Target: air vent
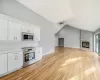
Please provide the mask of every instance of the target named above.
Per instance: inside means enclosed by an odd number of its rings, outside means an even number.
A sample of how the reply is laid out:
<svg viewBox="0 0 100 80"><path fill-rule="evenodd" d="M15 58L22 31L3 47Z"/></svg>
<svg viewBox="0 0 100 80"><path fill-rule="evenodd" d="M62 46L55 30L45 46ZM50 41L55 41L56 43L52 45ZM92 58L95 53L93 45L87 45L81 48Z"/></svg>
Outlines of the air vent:
<svg viewBox="0 0 100 80"><path fill-rule="evenodd" d="M64 21L60 22L58 24L62 25L66 22Z"/></svg>

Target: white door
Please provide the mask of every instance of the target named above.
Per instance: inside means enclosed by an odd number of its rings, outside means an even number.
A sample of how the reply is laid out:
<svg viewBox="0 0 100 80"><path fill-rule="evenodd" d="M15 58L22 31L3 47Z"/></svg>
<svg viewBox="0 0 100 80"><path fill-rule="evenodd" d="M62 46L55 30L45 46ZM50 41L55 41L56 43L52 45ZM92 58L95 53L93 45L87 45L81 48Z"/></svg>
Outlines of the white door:
<svg viewBox="0 0 100 80"><path fill-rule="evenodd" d="M7 40L7 20L1 19L0 20L0 40Z"/></svg>
<svg viewBox="0 0 100 80"><path fill-rule="evenodd" d="M7 54L1 54L0 57L0 75L1 75L7 72Z"/></svg>
<svg viewBox="0 0 100 80"><path fill-rule="evenodd" d="M17 52L13 53L8 53L8 71L13 71L22 67L23 65L23 53L21 52Z"/></svg>
<svg viewBox="0 0 100 80"><path fill-rule="evenodd" d="M18 23L11 21L9 21L8 24L8 40L21 40L21 31L22 25Z"/></svg>

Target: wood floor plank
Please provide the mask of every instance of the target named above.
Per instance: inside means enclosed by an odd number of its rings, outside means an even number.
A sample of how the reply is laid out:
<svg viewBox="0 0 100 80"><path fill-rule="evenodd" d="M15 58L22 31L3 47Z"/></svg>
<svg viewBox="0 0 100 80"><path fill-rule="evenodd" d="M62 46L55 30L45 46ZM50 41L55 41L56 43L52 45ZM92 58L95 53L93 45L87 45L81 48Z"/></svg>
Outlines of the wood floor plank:
<svg viewBox="0 0 100 80"><path fill-rule="evenodd" d="M100 80L100 64L99 60L100 60L98 55L96 53L83 50L79 49L63 48L57 48L55 52L52 54L48 55L44 57L43 58L42 60L36 63L25 68L23 68L19 70L8 75L1 78L0 79L1 80Z"/></svg>

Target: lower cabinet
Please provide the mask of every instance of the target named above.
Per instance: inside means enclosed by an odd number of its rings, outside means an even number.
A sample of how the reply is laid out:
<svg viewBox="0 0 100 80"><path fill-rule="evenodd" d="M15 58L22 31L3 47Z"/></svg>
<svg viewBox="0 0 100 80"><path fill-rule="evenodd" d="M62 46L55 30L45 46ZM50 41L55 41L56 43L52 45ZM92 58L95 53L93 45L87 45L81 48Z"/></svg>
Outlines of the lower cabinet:
<svg viewBox="0 0 100 80"><path fill-rule="evenodd" d="M42 48L41 47L37 47L35 52L35 56L36 60L37 61L42 59Z"/></svg>
<svg viewBox="0 0 100 80"><path fill-rule="evenodd" d="M23 68L23 51L18 51L16 52L8 53L4 54L0 54L0 77L4 75L17 70L21 68L22 66ZM35 53L35 57L37 62L38 61L42 59L42 48L41 47L37 47Z"/></svg>
<svg viewBox="0 0 100 80"><path fill-rule="evenodd" d="M13 53L9 53L8 56L8 72L11 72L22 67L23 65L23 53L21 52L15 52Z"/></svg>
<svg viewBox="0 0 100 80"><path fill-rule="evenodd" d="M7 54L1 54L0 57L0 75L2 75L6 73L7 73Z"/></svg>

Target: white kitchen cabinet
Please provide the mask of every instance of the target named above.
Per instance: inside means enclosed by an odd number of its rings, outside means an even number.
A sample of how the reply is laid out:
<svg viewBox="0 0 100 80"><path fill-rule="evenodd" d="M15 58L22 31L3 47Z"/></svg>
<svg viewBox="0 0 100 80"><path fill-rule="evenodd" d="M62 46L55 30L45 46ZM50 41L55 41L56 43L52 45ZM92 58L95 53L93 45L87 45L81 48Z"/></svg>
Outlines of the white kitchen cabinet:
<svg viewBox="0 0 100 80"><path fill-rule="evenodd" d="M39 27L35 27L34 30L34 40L36 41L40 41L40 28Z"/></svg>
<svg viewBox="0 0 100 80"><path fill-rule="evenodd" d="M2 75L6 73L7 73L7 54L1 54L0 57L0 75Z"/></svg>
<svg viewBox="0 0 100 80"><path fill-rule="evenodd" d="M11 71L13 71L22 67L23 65L23 55L22 50L21 52L17 52L11 53L8 54L8 69L9 73Z"/></svg>
<svg viewBox="0 0 100 80"><path fill-rule="evenodd" d="M35 54L36 61L43 59L42 58L42 48L40 47L36 47Z"/></svg>
<svg viewBox="0 0 100 80"><path fill-rule="evenodd" d="M1 19L0 20L0 40L7 40L7 20Z"/></svg>
<svg viewBox="0 0 100 80"><path fill-rule="evenodd" d="M20 23L12 22L14 21L9 21L8 24L8 40L19 40L20 42L21 38L21 31L22 25Z"/></svg>
<svg viewBox="0 0 100 80"><path fill-rule="evenodd" d="M23 32L29 33L33 33L32 25L27 23L25 24L23 24L22 31Z"/></svg>

